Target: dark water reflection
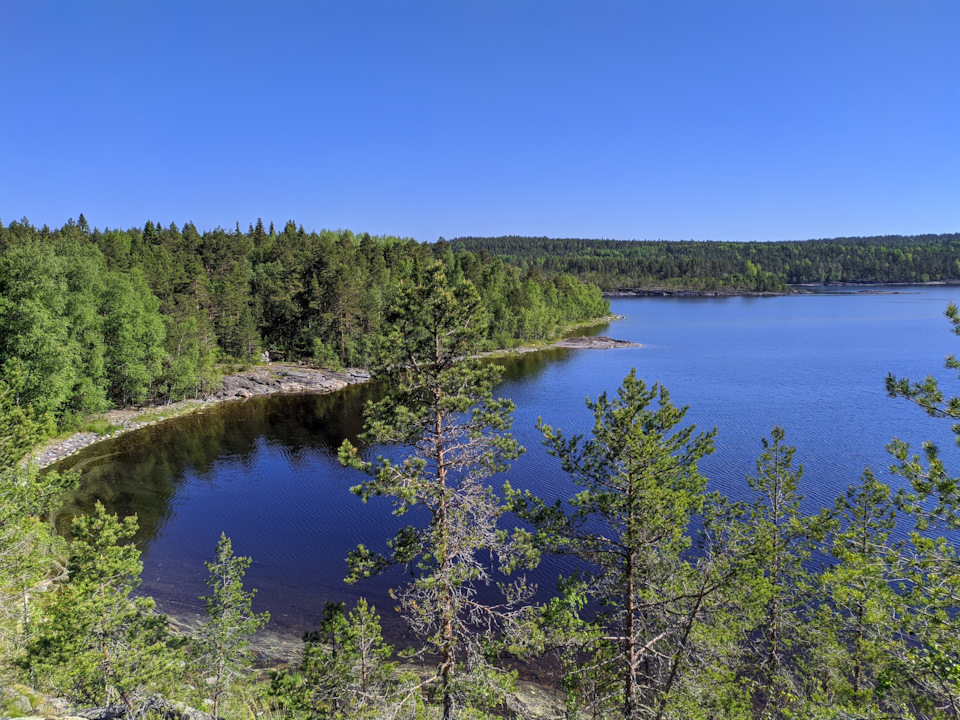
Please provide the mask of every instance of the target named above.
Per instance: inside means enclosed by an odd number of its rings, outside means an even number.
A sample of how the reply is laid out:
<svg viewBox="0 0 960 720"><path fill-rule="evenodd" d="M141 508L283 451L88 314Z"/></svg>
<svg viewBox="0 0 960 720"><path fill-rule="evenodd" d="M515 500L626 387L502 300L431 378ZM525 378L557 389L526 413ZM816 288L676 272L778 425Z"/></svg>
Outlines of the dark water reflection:
<svg viewBox="0 0 960 720"><path fill-rule="evenodd" d="M754 471L761 440L775 424L782 424L806 469L802 489L808 511L827 506L868 467L896 487L884 446L896 435L918 446L925 439L934 439L953 460L949 425L928 418L907 403L886 398L882 379L890 371L917 379L938 369L957 343L941 313L959 289L935 286L904 294L712 299L620 299L612 309L628 318L593 331L644 344L640 348L609 350L558 350L518 356L505 361L499 393L516 401L514 432L528 451L508 472L511 483L551 499L568 497L574 488L542 446L537 417L568 432L588 432L592 424L583 399L614 391L633 366L649 382L664 382L677 404L692 406L687 419L703 430L718 426L717 451L700 465L714 487L738 498L746 495L745 475ZM82 487L63 511L63 521L101 501L113 512L138 515L144 563L143 591L157 597L162 608L172 612L203 612L198 596L205 592L203 562L211 558L221 531L232 538L236 552L253 557L247 584L258 589L256 606L271 611L274 628L298 634L318 622L325 600L352 601L364 595L383 613L393 640L401 631L393 616L387 590L403 580L402 573L350 587L343 583L346 553L360 542L379 550L399 526L418 521L416 512L395 519L389 499L375 498L365 505L348 491L362 478L338 465L335 453L345 437L355 441L361 430L363 403L378 392L375 384L319 396L276 396L229 404L142 430L87 449L63 464L83 468ZM547 559L534 578L549 590L565 565Z"/></svg>

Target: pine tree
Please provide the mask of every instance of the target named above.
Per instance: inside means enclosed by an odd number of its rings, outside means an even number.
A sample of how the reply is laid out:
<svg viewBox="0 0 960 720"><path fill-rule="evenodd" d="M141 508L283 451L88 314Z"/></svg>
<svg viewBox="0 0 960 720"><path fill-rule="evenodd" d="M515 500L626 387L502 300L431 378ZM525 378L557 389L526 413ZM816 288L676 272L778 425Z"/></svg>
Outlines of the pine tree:
<svg viewBox="0 0 960 720"><path fill-rule="evenodd" d="M194 654L204 678L212 691L212 714L217 717L225 698L229 697L232 684L249 666L249 637L269 621L269 613L252 613L252 602L255 591L244 591L243 577L251 562L250 558L234 556L230 539L222 534L217 546L215 560L205 564L210 574L206 582L212 594L200 598L205 600L207 619L197 633Z"/></svg>
<svg viewBox="0 0 960 720"><path fill-rule="evenodd" d="M800 512L801 495L797 492L804 468L792 466L795 448L785 444L785 430L778 426L772 430L770 440L762 438L763 451L757 462L757 474L746 479L756 498L749 508L746 532L752 544L751 556L754 569L746 612L755 618L756 630L747 653L747 661L758 692L757 704L767 716L780 717L779 711L798 694L796 671L788 659L798 657L797 641L806 597L803 589L809 590L809 577L803 563L810 556L812 527Z"/></svg>
<svg viewBox="0 0 960 720"><path fill-rule="evenodd" d="M130 596L138 585L142 566L137 548L128 542L136 531L136 520L132 517L120 520L97 503L94 514L74 519L68 563L69 580L57 594L44 598L42 622L38 623L24 663L36 672L45 687L76 702L103 707L120 701L132 713L145 698L145 693L172 678L179 664L178 653L169 646L165 617L154 613L154 603L151 598Z"/></svg>
<svg viewBox="0 0 960 720"><path fill-rule="evenodd" d="M589 600L600 604L601 611L592 631L578 630L579 652L572 654L566 677L578 708L628 718L663 716L695 639L694 629L705 616L712 595L723 587L728 571L695 567L684 557L690 543L687 526L704 507L706 479L697 471L697 461L713 450L713 432L694 435L694 426L678 427L687 410L673 406L666 388L646 385L632 370L612 400L605 393L587 405L594 415L593 437L567 436L540 421L546 444L581 491L569 501L569 514L559 504L548 506L538 499L507 490L514 509L536 525L540 544L549 550L581 559L578 582L568 583L568 600L579 606ZM579 624L566 612L566 624Z"/></svg>
<svg viewBox="0 0 960 720"><path fill-rule="evenodd" d="M37 422L29 408L25 408L17 401L22 385L22 374L18 363L13 362L0 380L0 659L15 659L30 641L37 595L43 590L53 588L58 580L62 580L65 555L65 542L46 519L58 506L63 493L76 485L76 473L61 475L55 472L40 473L34 465L24 463L25 456L42 437L42 424Z"/></svg>
<svg viewBox="0 0 960 720"><path fill-rule="evenodd" d="M388 387L388 397L367 407L365 440L406 447L410 454L400 462L381 457L375 463L362 460L356 448L345 441L340 460L372 476L353 490L364 500L380 495L394 497L398 516L416 505L426 510L426 527L408 527L397 533L388 556L378 555L361 545L349 555L350 582L372 575L394 565L410 566L414 579L395 592L404 616L429 650L441 656L437 675L430 683L437 682L445 720L453 717L459 704L495 704L501 697L499 688L508 677L490 664L483 644L508 635L511 625L530 612L522 605L528 594L521 582L500 586L506 596L499 603L486 603L477 596L477 588L495 583L493 557L503 569L523 562L521 548L496 526L505 509L485 480L523 450L509 432L513 405L509 400L493 398L491 390L501 374L498 367L472 359L484 340L487 324L477 292L469 282L449 284L441 264L434 263L418 285L404 288L385 319L386 331L375 368Z"/></svg>
<svg viewBox="0 0 960 720"><path fill-rule="evenodd" d="M834 561L815 578L819 591L819 602L814 616L804 631L812 635L812 656L806 674L814 685L806 691L815 705L842 708L852 715L870 713L894 715L906 697L898 659L908 647L901 627L907 605L897 591L897 552L891 538L896 522L896 511L889 487L880 482L868 469L857 486L852 486L836 501L834 513L837 522L831 533L827 548Z"/></svg>
<svg viewBox="0 0 960 720"><path fill-rule="evenodd" d="M343 603L326 602L323 618L317 631L305 633L303 657L296 672L284 671L273 673L271 691L284 711L295 716L345 718L371 718L392 717L405 706L415 705L415 696L410 693L412 679L398 672L398 663L391 660L393 647L383 642L380 620L374 609L361 599L348 614Z"/></svg>
<svg viewBox="0 0 960 720"><path fill-rule="evenodd" d="M907 481L910 486L897 494L897 506L914 519L915 529L899 560L909 591L905 599L910 609L906 628L914 640L900 671L926 701L956 717L960 716L960 615L956 612L960 604L960 553L951 538L934 536L934 532L954 532L960 529L960 478L949 473L936 445L931 442L923 443L923 456L911 454L908 444L896 438L887 447L898 463L890 469ZM886 381L888 394L914 402L930 416L956 421L952 428L960 445L960 395L945 396L937 379L929 375L922 381L914 382L890 374ZM951 302L945 312L955 334L960 336L960 310ZM960 361L952 353L945 359L945 368L960 372Z"/></svg>

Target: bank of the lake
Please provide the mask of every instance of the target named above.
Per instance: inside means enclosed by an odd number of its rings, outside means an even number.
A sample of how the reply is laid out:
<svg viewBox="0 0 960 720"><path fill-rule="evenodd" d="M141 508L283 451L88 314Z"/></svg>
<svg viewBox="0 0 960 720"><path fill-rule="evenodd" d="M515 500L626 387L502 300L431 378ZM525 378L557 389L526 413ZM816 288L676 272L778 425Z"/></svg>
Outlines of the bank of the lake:
<svg viewBox="0 0 960 720"><path fill-rule="evenodd" d="M40 468L46 468L94 444L137 430L192 413L201 412L221 403L240 401L253 397L277 394L323 394L335 392L351 385L369 382L372 378L367 369L349 368L340 371L314 367L302 363L292 364L279 362L266 364L224 376L217 391L204 397L176 402L112 410L88 420L88 425L102 424L106 428L100 432L87 430L48 440L32 453L31 458ZM637 344L612 338L572 337L577 333L605 327L611 322L624 318L619 315L609 315L600 318L567 326L556 340L487 352L482 356L494 359L536 352L557 347L580 347L598 349L635 346Z"/></svg>
<svg viewBox="0 0 960 720"><path fill-rule="evenodd" d="M224 376L217 391L209 396L172 403L108 411L98 418L107 424L105 432L84 431L49 441L33 453L32 459L41 469L54 464L93 444L124 434L192 413L201 412L220 403L243 400L251 397L283 393L328 393L337 391L351 385L370 381L370 375L366 370L352 369L337 371L278 363Z"/></svg>
<svg viewBox="0 0 960 720"><path fill-rule="evenodd" d="M868 281L860 282L834 282L789 284L785 292L761 291L738 288L699 289L693 288L652 286L632 288L628 287L602 292L603 296L608 298L645 297L690 298L773 297L803 294L814 294L825 291L883 293L905 292L904 288L918 288L960 285L960 281L953 280L922 283L880 283Z"/></svg>
<svg viewBox="0 0 960 720"><path fill-rule="evenodd" d="M645 297L700 298L751 297L775 297L805 292L801 290L791 290L787 292L759 291L736 288L721 288L712 290L662 287L624 288L603 292L604 297L610 298Z"/></svg>

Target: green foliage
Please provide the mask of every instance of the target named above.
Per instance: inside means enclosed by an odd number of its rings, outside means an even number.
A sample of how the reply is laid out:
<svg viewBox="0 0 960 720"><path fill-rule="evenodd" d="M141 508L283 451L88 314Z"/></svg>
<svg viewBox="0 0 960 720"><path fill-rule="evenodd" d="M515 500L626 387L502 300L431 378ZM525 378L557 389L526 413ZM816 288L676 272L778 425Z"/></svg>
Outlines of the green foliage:
<svg viewBox="0 0 960 720"><path fill-rule="evenodd" d="M37 421L32 407L27 403L22 401L22 394L24 386L24 374L20 363L14 359L5 365L0 380L0 470L5 473L11 472L42 437L44 429L42 423Z"/></svg>
<svg viewBox="0 0 960 720"><path fill-rule="evenodd" d="M907 542L895 555L895 573L901 580L906 608L900 625L910 641L898 655L899 665L884 676L884 687L906 686L915 693L917 706L941 709L946 716L960 717L960 683L954 669L960 661L960 622L957 611L960 606L960 557L952 537L936 536L935 531L955 531L960 528L960 480L950 475L935 444L924 442L924 456L911 455L907 444L895 438L888 448L898 463L890 469L909 483L896 495L896 505L914 520L915 527ZM944 395L937 379L930 375L916 383L890 374L886 381L888 394L911 401L933 417L955 420L953 431L960 445L960 397ZM952 302L945 311L955 334L960 335L960 313ZM944 363L948 370L960 370L960 361L950 354Z"/></svg>
<svg viewBox="0 0 960 720"><path fill-rule="evenodd" d="M713 450L713 433L694 435L694 426L679 427L687 408L675 408L663 386L649 387L631 371L612 400L605 394L586 404L594 415L593 437L567 436L540 421L546 444L581 491L569 501L569 514L558 503L550 507L535 497L505 489L513 509L536 525L540 544L546 549L579 558L582 562L579 579L564 585L563 603L547 607L550 621L573 630L573 648L565 653L565 681L576 706L594 713L616 713L625 718L661 716L682 692L678 680L690 661L693 646L700 644L703 652L713 639L697 636L696 626L706 620L714 597L730 576L721 543L712 544L699 565L684 557L691 541L687 531L691 520L706 507L705 479L697 470L697 461ZM586 600L599 603L601 609L594 625L584 625L576 612Z"/></svg>
<svg viewBox="0 0 960 720"><path fill-rule="evenodd" d="M209 573L207 582L211 595L200 598L206 602L207 621L197 631L192 650L193 661L197 664L202 680L209 689L212 699L212 714L217 717L225 698L229 697L232 684L248 670L250 664L249 637L269 621L269 613L253 614L252 602L255 591L244 591L243 577L251 562L250 558L234 556L230 540L223 533L216 549L215 561L205 563Z"/></svg>
<svg viewBox="0 0 960 720"><path fill-rule="evenodd" d="M112 434L122 427L112 423L108 420L104 418L97 418L83 423L79 428L81 432L89 432L104 436Z"/></svg>
<svg viewBox="0 0 960 720"><path fill-rule="evenodd" d="M960 480L949 475L934 443L928 442L923 444L924 457L910 454L908 444L895 438L887 448L899 463L892 470L910 483L910 490L901 494L898 499L899 505L915 516L920 531L931 528L960 529ZM890 396L906 399L915 404L932 417L955 420L953 431L960 447L960 396L945 397L937 379L929 374L924 380L915 382L889 374L886 380L886 388ZM945 312L955 335L960 335L960 312L955 304L950 303ZM945 360L945 368L960 372L960 360L950 353Z"/></svg>
<svg viewBox="0 0 960 720"><path fill-rule="evenodd" d="M158 390L168 401L177 401L191 397L196 398L215 389L221 376L216 364L220 351L216 346L212 331L202 317L194 316L179 319L165 315L164 322L166 329L165 354L162 371L157 383Z"/></svg>
<svg viewBox="0 0 960 720"><path fill-rule="evenodd" d="M24 409L17 401L22 384L22 376L16 367L0 381L0 664L17 660L29 642L36 617L35 596L54 586L57 579L62 576L65 544L44 519L56 509L64 492L76 484L76 474L38 473L35 467L23 464L25 454L38 440L42 431L29 409Z"/></svg>
<svg viewBox="0 0 960 720"><path fill-rule="evenodd" d="M611 240L558 239L508 236L493 238L458 237L449 244L454 250L486 253L523 269L553 275L566 273L610 291L626 288L682 288L705 291L730 289L759 292L785 292L788 284L837 282L866 283L912 283L960 279L960 267L956 260L960 247L959 234L910 236L892 236L780 242L617 241Z"/></svg>
<svg viewBox="0 0 960 720"><path fill-rule="evenodd" d="M890 539L896 523L896 512L889 488L867 471L858 486L851 486L845 495L837 500L834 515L837 521L832 530L827 547L835 562L825 568L816 580L821 600L804 632L812 634L810 680L816 683L815 699L844 709L851 714L889 713L894 716L903 703L911 699L902 671L909 640L902 630L904 604L894 579L898 576L895 548Z"/></svg>
<svg viewBox="0 0 960 720"><path fill-rule="evenodd" d="M191 224L162 228L148 221L144 228L84 232L71 221L59 230L36 229L23 220L0 229L0 366L19 360L24 380L21 395L41 415L49 413L63 429L77 427L85 415L103 411L113 404L182 400L212 391L219 379L217 363L258 361L264 348L277 360L313 359L329 368L370 365L388 309L403 285L415 284L423 269L433 262L434 248L411 240L327 230L307 233L290 220L280 234L268 234L260 221L246 233L216 229L202 234ZM451 278L472 280L491 313L479 347L490 349L553 337L568 325L608 314L608 304L596 289L567 276L528 275L489 256L436 251Z"/></svg>
<svg viewBox="0 0 960 720"><path fill-rule="evenodd" d="M152 395L152 386L161 373L165 328L159 313L159 303L149 290L143 277L139 275L116 275L108 282L106 290L104 328L104 340L110 349L107 365L107 373L111 394L120 406L142 402Z"/></svg>
<svg viewBox="0 0 960 720"><path fill-rule="evenodd" d="M797 690L791 659L797 656L805 593L809 580L803 564L810 554L811 525L801 516L798 489L803 467L792 467L795 448L784 443L785 431L778 426L772 430L770 440L762 439L763 451L757 462L757 475L747 477L748 486L757 494L749 509L747 533L751 541L755 572L752 582L751 614L757 617L756 644L747 655L765 712L777 713L790 703Z"/></svg>
<svg viewBox="0 0 960 720"><path fill-rule="evenodd" d="M392 391L368 409L365 442L391 443L406 453L373 460L346 443L340 459L370 476L353 490L362 498L390 496L398 516L415 507L426 512L426 525L401 529L382 554L361 545L348 558L351 582L403 565L411 576L393 595L420 643L416 655L438 667L428 678L401 672L372 607L328 604L320 629L310 634L298 669L273 674L275 712L289 717L481 717L500 712L515 676L500 660L547 648L569 698L569 717L736 718L956 718L960 716L960 559L952 534L960 528L960 484L931 443L918 456L896 438L890 446L906 488L895 494L868 471L830 510L809 518L800 513L800 469L780 427L774 429L748 482L756 500L737 504L709 492L696 464L712 447L713 433L695 435L662 386L648 387L631 372L615 397L587 403L594 416L593 435L568 437L541 422L546 444L580 489L568 502L551 505L505 486L506 501L535 528L505 530L506 507L486 483L523 450L509 433L513 404L491 395L500 371L471 358L483 349L551 336L567 322L590 319L608 311L597 289L572 278L680 278L696 286L774 290L791 278L847 279L866 267L892 275L937 278L955 270L954 236L790 244L594 244L571 241L516 243L513 268L480 245L418 243L339 232L307 233L291 221L282 229L200 233L191 225L100 232L83 222L49 232L19 222L0 229L0 546L0 662L42 690L92 706L119 701L136 714L149 692L181 692L189 664L147 598L137 597L140 553L128 543L136 524L97 510L74 521L70 546L46 522L75 478L41 473L20 461L42 436L115 402L189 397L215 384L217 360L255 358L262 346L287 359L310 356L327 365L370 364ZM209 569L208 621L191 643L201 694L211 697L214 713L232 714L251 694L249 636L266 621L241 583L250 560L236 557L224 536ZM505 577L534 563L543 551L575 557L579 567L538 610L524 581ZM886 389L936 417L952 419L960 443L960 403L930 377L916 383L890 375ZM952 304L945 314L960 335L960 312ZM526 254L536 247L556 250L536 260ZM898 510L914 527L896 529ZM960 372L960 362L950 355L946 368Z"/></svg>
<svg viewBox="0 0 960 720"><path fill-rule="evenodd" d="M119 701L132 713L150 690L169 682L182 665L178 652L169 645L165 617L153 613L154 603L150 598L130 596L138 585L141 566L138 549L126 542L136 531L136 518L120 520L110 514L98 503L93 515L74 519L67 567L69 579L58 592L42 598L42 616L33 633L22 665L35 673L42 688L80 703L95 706L106 706Z"/></svg>
<svg viewBox="0 0 960 720"><path fill-rule="evenodd" d="M393 648L383 642L379 616L362 598L347 615L343 603L326 603L323 619L318 630L304 634L304 655L296 672L281 671L271 674L271 694L286 715L298 718L377 718L415 709L420 701L414 676L399 672L397 661L392 661Z"/></svg>
<svg viewBox="0 0 960 720"><path fill-rule="evenodd" d="M485 481L523 451L509 432L513 403L494 399L491 391L500 374L498 367L471 359L483 342L487 319L477 292L470 281L448 282L445 268L438 263L426 269L420 283L404 287L386 317L375 369L388 380L389 396L367 406L365 440L407 447L408 455L400 462L381 457L375 462L363 460L356 448L346 441L340 451L341 461L372 476L352 490L365 500L376 495L393 496L397 516L417 505L426 511L428 520L424 528L405 527L392 541L390 555L380 556L361 546L349 558L352 582L395 565L410 566L413 579L395 592L403 614L428 651L439 653L438 689L445 719L452 717L459 707L491 703L502 696L512 677L490 665L491 648L504 638L517 638L516 628L530 615L529 592L522 580L499 584L504 597L498 604L480 602L476 587L495 583L491 558L504 570L525 562L518 556L525 548L496 526L505 509Z"/></svg>
<svg viewBox="0 0 960 720"><path fill-rule="evenodd" d="M314 338L313 347L313 361L320 367L338 370L342 369L342 365L338 356L333 349L324 344L320 338Z"/></svg>

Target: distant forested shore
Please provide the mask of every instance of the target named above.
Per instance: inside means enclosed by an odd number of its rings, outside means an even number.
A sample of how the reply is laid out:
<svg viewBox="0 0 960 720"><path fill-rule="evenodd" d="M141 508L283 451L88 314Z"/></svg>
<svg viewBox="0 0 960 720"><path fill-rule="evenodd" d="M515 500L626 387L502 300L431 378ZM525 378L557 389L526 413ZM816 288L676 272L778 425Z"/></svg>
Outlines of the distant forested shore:
<svg viewBox="0 0 960 720"><path fill-rule="evenodd" d="M455 250L488 254L532 273L567 273L609 292L630 288L667 288L703 291L732 290L771 293L789 292L792 285L832 283L914 283L960 281L960 233L934 235L853 237L779 242L743 242L558 239L542 237L505 236L492 238L462 237L449 241Z"/></svg>
<svg viewBox="0 0 960 720"><path fill-rule="evenodd" d="M291 220L279 231L258 219L247 228L199 230L192 223L160 225L148 220L142 228L116 229L92 227L83 215L56 229L32 226L27 219L0 224L0 367L5 375L15 372L22 378L18 401L46 420L49 431L77 428L83 417L115 407L204 396L216 387L223 371L268 356L289 361L307 360L328 368L366 366L381 335L382 318L402 287L418 282L426 268L441 260L451 279L470 281L478 290L485 309L483 338L476 352L553 339L564 327L608 315L609 305L596 286L585 284L566 273L526 272L488 254L455 249L446 243L426 244L411 239L338 230L308 231Z"/></svg>

